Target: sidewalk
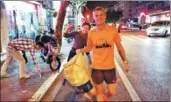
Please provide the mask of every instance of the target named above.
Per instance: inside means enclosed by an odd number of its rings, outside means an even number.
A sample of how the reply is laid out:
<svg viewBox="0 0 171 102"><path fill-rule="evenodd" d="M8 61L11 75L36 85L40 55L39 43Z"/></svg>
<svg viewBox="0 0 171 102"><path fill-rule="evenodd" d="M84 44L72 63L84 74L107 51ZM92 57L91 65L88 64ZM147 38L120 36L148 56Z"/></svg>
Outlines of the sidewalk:
<svg viewBox="0 0 171 102"><path fill-rule="evenodd" d="M28 53L26 53L26 54L28 58L27 69L26 69L28 74L32 76L31 77L30 79L19 79L18 70L18 63L15 61L12 62L8 69L8 74L11 76L8 78L2 78L1 81L1 99L0 101L28 101L42 85L52 74L57 73L51 71L48 64L44 63L40 57L39 56L40 52L36 52L37 59L40 67L43 73L41 79L39 76L33 64L33 62L31 58L29 51ZM63 55L61 59L61 62L66 58L69 50L67 49L67 52L63 50L64 51L61 51ZM68 48L70 48L70 46L65 46L65 42L64 45L64 49Z"/></svg>
<svg viewBox="0 0 171 102"><path fill-rule="evenodd" d="M29 79L19 79L18 70L18 63L15 61L13 61L9 67L8 72L10 76L9 78L2 78L1 81L1 101L26 101L33 95L46 79L50 76L52 72L47 64L45 64L39 57L38 60L41 69L43 72L41 80L37 72L34 68L35 68L33 64L32 60L28 52L27 54L29 63L28 61L27 66L27 73L31 75L31 78ZM38 54L40 53L36 53L36 56L40 55Z"/></svg>

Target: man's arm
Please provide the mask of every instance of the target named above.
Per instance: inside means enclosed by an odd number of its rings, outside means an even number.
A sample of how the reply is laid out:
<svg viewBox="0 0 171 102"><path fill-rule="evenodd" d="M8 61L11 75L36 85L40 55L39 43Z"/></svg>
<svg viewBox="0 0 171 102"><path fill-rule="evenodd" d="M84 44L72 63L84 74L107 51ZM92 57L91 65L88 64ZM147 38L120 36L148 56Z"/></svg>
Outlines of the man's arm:
<svg viewBox="0 0 171 102"><path fill-rule="evenodd" d="M68 27L64 30L63 35L65 37L74 37L76 34L76 32L73 32L69 33L69 24Z"/></svg>
<svg viewBox="0 0 171 102"><path fill-rule="evenodd" d="M74 32L68 33L69 32L65 32L64 31L63 36L67 38L68 37L75 37L75 34L76 36L78 32Z"/></svg>
<svg viewBox="0 0 171 102"><path fill-rule="evenodd" d="M119 54L123 61L126 61L126 55L125 55L125 52L123 47L121 43L121 39L120 36L116 30L116 34L114 38L115 44L117 48L117 50ZM117 30L117 29L116 29Z"/></svg>
<svg viewBox="0 0 171 102"><path fill-rule="evenodd" d="M34 63L34 65L38 64L37 60L36 59L34 49L31 49L30 52L32 59Z"/></svg>
<svg viewBox="0 0 171 102"><path fill-rule="evenodd" d="M34 49L32 49L31 48L30 53L32 57L32 59L36 68L39 73L41 72L41 71L38 65L38 62L37 62L35 54Z"/></svg>
<svg viewBox="0 0 171 102"><path fill-rule="evenodd" d="M115 42L117 49L118 52L123 61L127 61L126 58L125 52L123 47L120 41L116 41L118 42Z"/></svg>
<svg viewBox="0 0 171 102"><path fill-rule="evenodd" d="M91 36L89 36L91 34L89 34L87 39L87 42L86 47L79 50L81 53L86 53L92 50L93 46L93 42L91 38Z"/></svg>
<svg viewBox="0 0 171 102"><path fill-rule="evenodd" d="M127 61L125 52L123 46L122 46L120 37L118 33L117 32L115 39L115 44L117 48L118 52L121 57L123 61L125 71L128 72L129 70L128 61Z"/></svg>

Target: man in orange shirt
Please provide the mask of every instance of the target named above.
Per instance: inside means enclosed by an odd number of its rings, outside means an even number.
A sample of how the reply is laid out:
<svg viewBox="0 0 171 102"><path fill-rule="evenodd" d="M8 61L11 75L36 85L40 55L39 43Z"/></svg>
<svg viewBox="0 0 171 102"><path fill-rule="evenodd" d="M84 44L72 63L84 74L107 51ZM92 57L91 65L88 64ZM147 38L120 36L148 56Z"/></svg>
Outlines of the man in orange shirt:
<svg viewBox="0 0 171 102"><path fill-rule="evenodd" d="M125 71L128 72L129 68L124 49L122 45L121 46L121 41L120 37L116 28L107 24L106 23L106 14L104 8L100 7L96 7L93 11L93 15L96 25L96 27L89 32L87 41L87 45L85 48L77 50L77 53L81 52L82 53L88 52L92 50L92 61L91 65L92 69L92 78L95 84L97 93L97 101L107 101L109 97L116 94L116 75L114 59L114 45L116 45L118 51L123 61L124 65ZM105 81L107 85L107 93L104 92L103 80L104 81Z"/></svg>

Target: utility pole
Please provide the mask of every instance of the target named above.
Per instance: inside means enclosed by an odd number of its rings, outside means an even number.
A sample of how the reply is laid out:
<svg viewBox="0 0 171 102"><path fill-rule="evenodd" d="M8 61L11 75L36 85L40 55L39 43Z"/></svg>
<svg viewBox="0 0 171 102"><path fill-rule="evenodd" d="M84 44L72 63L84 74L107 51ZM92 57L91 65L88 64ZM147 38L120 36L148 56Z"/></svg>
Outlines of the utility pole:
<svg viewBox="0 0 171 102"><path fill-rule="evenodd" d="M86 0L76 0L78 1L74 0L76 1L70 1L70 6L71 4L74 10L75 18L75 28L77 31L78 25L78 17L79 11L81 6L85 6L87 2Z"/></svg>

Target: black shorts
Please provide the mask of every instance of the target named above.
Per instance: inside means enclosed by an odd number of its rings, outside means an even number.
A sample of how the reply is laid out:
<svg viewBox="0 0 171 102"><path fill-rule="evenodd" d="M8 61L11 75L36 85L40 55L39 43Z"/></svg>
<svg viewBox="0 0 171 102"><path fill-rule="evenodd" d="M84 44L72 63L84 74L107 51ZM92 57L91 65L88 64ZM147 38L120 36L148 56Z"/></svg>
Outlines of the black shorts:
<svg viewBox="0 0 171 102"><path fill-rule="evenodd" d="M116 73L115 68L107 70L92 69L92 77L93 81L97 84L102 84L104 80L107 84L111 84L115 83L116 79Z"/></svg>

